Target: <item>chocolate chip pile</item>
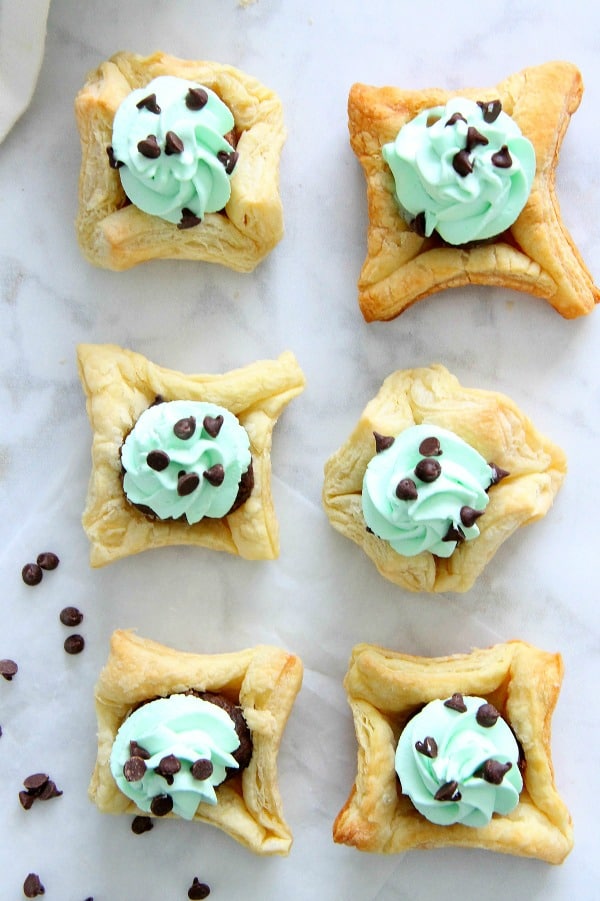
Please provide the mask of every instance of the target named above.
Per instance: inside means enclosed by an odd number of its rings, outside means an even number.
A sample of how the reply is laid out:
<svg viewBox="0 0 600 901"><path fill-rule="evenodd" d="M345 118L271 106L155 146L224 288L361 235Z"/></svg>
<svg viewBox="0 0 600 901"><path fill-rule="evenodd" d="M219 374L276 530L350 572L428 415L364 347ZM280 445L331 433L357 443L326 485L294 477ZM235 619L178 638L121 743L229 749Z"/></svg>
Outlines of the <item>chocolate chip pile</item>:
<svg viewBox="0 0 600 901"><path fill-rule="evenodd" d="M63 792L57 788L55 783L47 774L41 773L36 773L25 778L23 782L24 790L19 791L19 800L24 810L30 810L36 800L46 801L52 798L62 796Z"/></svg>

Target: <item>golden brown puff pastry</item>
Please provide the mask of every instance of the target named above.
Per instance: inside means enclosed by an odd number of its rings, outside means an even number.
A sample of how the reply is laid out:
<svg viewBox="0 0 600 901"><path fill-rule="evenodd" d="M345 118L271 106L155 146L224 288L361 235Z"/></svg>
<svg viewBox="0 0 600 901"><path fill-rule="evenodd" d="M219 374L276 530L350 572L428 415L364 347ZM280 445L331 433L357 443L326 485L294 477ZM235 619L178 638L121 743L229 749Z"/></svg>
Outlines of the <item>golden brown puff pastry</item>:
<svg viewBox="0 0 600 901"><path fill-rule="evenodd" d="M113 741L121 724L134 707L141 702L193 689L221 694L240 706L252 736L253 750L249 765L242 772L216 788L218 805L200 804L193 819L214 824L256 853L286 855L291 847L292 835L284 819L278 782L277 757L285 726L301 684L303 668L299 658L281 649L269 646L259 646L237 652L217 654L197 654L178 651L138 636L128 630L119 630L113 633L108 661L100 675L95 694L98 728L98 755L89 790L90 797L102 812L117 814L141 814L136 805L119 790L111 774L109 763Z"/></svg>
<svg viewBox="0 0 600 901"><path fill-rule="evenodd" d="M270 453L273 429L278 417L288 403L304 389L304 376L293 354L288 351L275 360L260 361L223 374L187 375L155 365L141 355L114 345L83 345L78 346L78 365L93 433L92 452L92 470L82 524L91 542L91 565L97 567L150 548L179 544L190 544L228 552L249 559L274 559L279 553L278 527L272 498ZM220 519L205 518L192 525L182 521L150 519L128 502L122 488L120 449L125 438L142 412L150 406L158 394L166 400L182 399L211 402L226 408L236 416L249 435L254 475L254 487L248 500L233 512Z"/></svg>
<svg viewBox="0 0 600 901"><path fill-rule="evenodd" d="M182 60L160 52L147 57L121 51L90 74L76 98L75 109L82 147L82 161L79 184L79 209L76 226L80 246L87 259L95 265L121 271L149 259L172 258L218 262L240 272L252 271L280 240L283 234L283 216L279 190L279 161L285 136L281 102L275 93L250 76L230 66L211 62ZM111 144L113 119L119 105L126 95L161 75L173 75L210 87L231 110L234 116L239 156L231 183L231 196L223 213L207 213L199 227L182 229L158 217L146 214L132 204L127 205L119 174L108 165L107 148Z"/></svg>
<svg viewBox="0 0 600 901"><path fill-rule="evenodd" d="M549 509L566 473L566 457L559 448L541 434L509 398L497 392L466 388L442 365L396 372L386 379L376 397L369 402L351 436L326 463L323 494L324 507L333 527L362 547L384 577L410 591L467 591L503 542L519 527L541 518ZM395 437L408 427L420 423L430 423L452 431L479 452L486 461L494 463L511 474L489 490L489 503L479 521L480 537L459 545L449 558L440 558L427 551L412 557L401 556L386 541L367 531L362 509L362 484L367 465L375 453L374 432Z"/></svg>
<svg viewBox="0 0 600 901"><path fill-rule="evenodd" d="M450 92L439 89L414 91L391 87L378 88L360 84L352 85L348 103L350 141L366 176L369 221L366 259L359 278L359 303L366 321L393 319L413 303L439 290L469 284L504 286L546 299L563 317L572 318L589 313L600 298L600 294L562 220L554 184L561 143L573 112L578 108L583 91L581 75L575 66L566 62L553 62L525 69L493 87ZM489 242L452 247L434 235L423 239L404 221L394 197L394 179L380 152L383 145L394 140L401 127L425 109L442 104L455 95L485 102L499 98L505 111L511 116L535 148L536 172L528 202L514 224L505 232Z"/></svg>
<svg viewBox="0 0 600 901"><path fill-rule="evenodd" d="M333 840L370 852L398 853L408 850L449 846L476 847L515 855L534 857L555 864L561 863L573 846L571 816L556 790L551 753L551 719L561 686L563 671L561 655L548 653L517 640L467 654L433 658L406 655L366 644L354 647L344 685L353 714L358 745L357 779L345 804L334 822ZM482 697L494 705L515 733L525 756L524 785L517 807L508 816L494 816L486 827L475 828L459 824L440 826L429 822L398 789L393 759L400 733L411 716L432 699L451 697L455 692Z"/></svg>

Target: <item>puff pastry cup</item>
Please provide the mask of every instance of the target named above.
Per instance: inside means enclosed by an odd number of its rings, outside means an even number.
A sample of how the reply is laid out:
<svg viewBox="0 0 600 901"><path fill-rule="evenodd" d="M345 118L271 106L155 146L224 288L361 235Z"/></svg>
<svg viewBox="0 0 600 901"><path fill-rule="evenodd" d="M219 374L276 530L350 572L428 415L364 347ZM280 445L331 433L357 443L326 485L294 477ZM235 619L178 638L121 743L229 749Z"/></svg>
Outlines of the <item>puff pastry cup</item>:
<svg viewBox="0 0 600 901"><path fill-rule="evenodd" d="M251 560L276 558L279 552L279 534L271 490L271 466L270 453L273 429L279 415L290 401L304 389L304 376L293 354L288 351L275 360L258 361L245 367L220 374L187 375L155 365L139 354L115 345L81 344L77 350L79 371L93 434L92 449L92 469L82 523L91 543L91 566L97 567L150 548L179 544L195 545L228 552ZM122 443L142 412L151 405L158 394L168 400L183 399L212 402L226 408L236 416L249 435L254 474L254 487L248 500L235 511L219 519L204 518L191 526L182 521L149 519L127 501L122 488L120 450Z"/></svg>
<svg viewBox="0 0 600 901"><path fill-rule="evenodd" d="M292 843L292 834L284 819L278 782L277 757L285 726L302 682L303 668L299 658L277 647L259 646L233 653L201 654L181 652L140 637L128 630L118 630L112 634L109 657L96 685L95 700L98 724L98 746L97 759L89 788L89 796L102 812L117 814L143 814L133 802L120 792L110 772L109 760L113 741L120 726L133 707L143 701L192 689L221 693L241 707L252 736L253 752L249 765L244 771L216 788L218 805L200 804L193 820L213 824L256 853L263 855L287 855Z"/></svg>
<svg viewBox="0 0 600 901"><path fill-rule="evenodd" d="M551 719L562 683L563 667L561 655L548 653L520 641L512 641L486 649L446 657L430 658L406 655L363 643L354 647L344 684L354 719L358 746L357 776L349 796L334 822L333 841L350 845L364 851L398 853L408 850L452 846L474 847L521 856L534 857L557 865L563 861L573 846L571 816L556 790L551 753ZM397 788L394 758L398 738L407 721L426 703L436 698L450 697L455 692L483 697L495 706L513 730L525 754L524 786L516 809L506 816L493 816L487 827L477 828L462 825L440 826L430 823Z"/></svg>
<svg viewBox="0 0 600 901"><path fill-rule="evenodd" d="M494 87L449 92L441 89L411 90L355 84L350 90L348 106L350 141L366 176L369 221L366 258L358 281L359 305L366 320L391 320L415 302L445 288L471 284L500 286L522 291L547 300L563 317L572 318L589 313L600 298L600 294L562 220L555 190L555 175L561 144L572 114L577 110L584 90L578 68L567 62L552 62L518 71ZM402 218L395 199L393 177L380 152L383 144L393 141L401 127L425 109L443 105L454 95L485 102L500 98L504 111L511 116L535 148L536 172L528 202L513 226L489 242L452 247L436 236L421 238Z"/></svg>
<svg viewBox="0 0 600 901"><path fill-rule="evenodd" d="M497 392L466 388L442 365L433 366L396 372L386 378L378 394L369 402L349 439L330 457L325 466L323 505L332 526L363 549L384 577L408 590L435 592L468 590L504 541L519 527L541 518L549 509L566 473L566 455L539 431L509 398ZM421 423L430 423L451 430L478 451L488 461L492 461L511 474L491 489L485 514L479 521L480 535L474 540L459 545L449 558L440 558L427 551L412 557L401 556L385 541L367 531L361 503L362 482L367 465L375 452L373 432L395 436L406 428Z"/></svg>
<svg viewBox="0 0 600 901"><path fill-rule="evenodd" d="M279 161L286 134L281 103L277 95L254 78L233 67L213 62L182 60L161 52L147 57L121 51L92 71L75 99L75 112L81 140L82 158L79 182L79 209L76 222L76 231L83 254L93 264L114 270L124 270L149 259L172 258L216 262L241 272L251 272L283 236L283 215L279 189ZM214 90L233 113L238 143L239 158L231 182L231 196L223 213L207 213L200 226L182 230L127 203L118 173L107 165L107 148L111 143L113 121L117 108L126 95L161 75L173 75L202 84Z"/></svg>

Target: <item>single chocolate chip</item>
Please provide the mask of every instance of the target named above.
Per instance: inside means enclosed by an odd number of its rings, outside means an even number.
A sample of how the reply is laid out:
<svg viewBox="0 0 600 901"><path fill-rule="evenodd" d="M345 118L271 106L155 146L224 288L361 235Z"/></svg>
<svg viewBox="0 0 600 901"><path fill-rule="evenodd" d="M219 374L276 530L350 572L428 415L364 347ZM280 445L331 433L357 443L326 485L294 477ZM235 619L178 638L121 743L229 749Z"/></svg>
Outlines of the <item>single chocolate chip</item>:
<svg viewBox="0 0 600 901"><path fill-rule="evenodd" d="M140 110L144 108L150 112L158 115L161 111L161 109L157 102L155 93L152 93L137 103L136 106Z"/></svg>
<svg viewBox="0 0 600 901"><path fill-rule="evenodd" d="M194 779L201 781L205 780L211 776L213 772L213 763L208 759L201 758L195 761L191 768L191 773Z"/></svg>
<svg viewBox="0 0 600 901"><path fill-rule="evenodd" d="M215 417L208 415L203 418L203 428L210 437L215 438L217 437L222 427L225 418L220 414Z"/></svg>
<svg viewBox="0 0 600 901"><path fill-rule="evenodd" d="M375 440L375 447L376 453L380 453L390 448L394 444L395 438L391 436L385 436L375 431L373 433Z"/></svg>
<svg viewBox="0 0 600 901"><path fill-rule="evenodd" d="M138 757L143 760L147 760L152 756L145 748L141 747L138 743L134 741L130 741L129 748L130 757Z"/></svg>
<svg viewBox="0 0 600 901"><path fill-rule="evenodd" d="M488 102L477 101L477 105L481 108L484 121L487 123L493 123L499 116L502 109L502 105L500 99L496 99Z"/></svg>
<svg viewBox="0 0 600 901"><path fill-rule="evenodd" d="M464 149L457 152L454 156L452 162L453 168L461 177L465 177L469 174L473 172L473 165L467 150Z"/></svg>
<svg viewBox="0 0 600 901"><path fill-rule="evenodd" d="M81 653L84 649L85 643L84 637L78 634L74 634L67 637L64 642L64 649L68 654L73 655Z"/></svg>
<svg viewBox="0 0 600 901"><path fill-rule="evenodd" d="M457 525L455 528L454 524L451 524L448 529L442 540L447 542L454 541L458 544L462 543L465 539L464 533L462 531Z"/></svg>
<svg viewBox="0 0 600 901"><path fill-rule="evenodd" d="M418 236L422 237L426 237L426 217L425 212L419 212L415 217L410 224L412 228Z"/></svg>
<svg viewBox="0 0 600 901"><path fill-rule="evenodd" d="M486 703L479 707L476 713L476 720L479 725L485 728L489 728L494 726L500 716L498 711L492 704Z"/></svg>
<svg viewBox="0 0 600 901"><path fill-rule="evenodd" d="M415 743L415 747L418 752L429 758L434 759L438 756L438 749L437 744L434 738L428 735L423 741L418 741Z"/></svg>
<svg viewBox="0 0 600 901"><path fill-rule="evenodd" d="M196 420L194 416L188 416L190 417L183 418L177 421L173 427L173 431L176 437L182 440L189 440L194 435L196 428Z"/></svg>
<svg viewBox="0 0 600 901"><path fill-rule="evenodd" d="M485 512L478 510L466 505L461 507L460 512L460 519L463 525L468 528L472 527L478 518Z"/></svg>
<svg viewBox="0 0 600 901"><path fill-rule="evenodd" d="M140 835L153 829L154 825L150 817L138 815L133 818L131 825L131 829L136 835Z"/></svg>
<svg viewBox="0 0 600 901"><path fill-rule="evenodd" d="M43 577L43 572L41 567L36 563L27 563L22 569L22 578L25 583L30 586L34 586L40 583Z"/></svg>
<svg viewBox="0 0 600 901"><path fill-rule="evenodd" d="M18 671L18 666L16 662L10 659L2 659L0 662L0 674L6 681L11 681Z"/></svg>
<svg viewBox="0 0 600 901"><path fill-rule="evenodd" d="M486 781L495 785L499 785L502 783L504 775L513 767L511 762L502 763L493 759L488 759L484 764L480 771L475 775L480 775Z"/></svg>
<svg viewBox="0 0 600 901"><path fill-rule="evenodd" d="M55 797L59 797L63 794L62 790L58 789L54 781L50 779L48 780L41 790L38 796L40 800L45 801Z"/></svg>
<svg viewBox="0 0 600 901"><path fill-rule="evenodd" d="M467 122L466 118L459 112L454 112L451 116L445 123L445 127L455 125L458 121Z"/></svg>
<svg viewBox="0 0 600 901"><path fill-rule="evenodd" d="M210 894L210 889L208 885L200 882L198 878L194 876L193 882L188 891L188 898L191 901L202 901L202 899L206 899Z"/></svg>
<svg viewBox="0 0 600 901"><path fill-rule="evenodd" d="M409 478L404 478L398 482L395 493L398 499L408 501L417 499L418 493L416 486L413 480Z"/></svg>
<svg viewBox="0 0 600 901"><path fill-rule="evenodd" d="M492 164L498 168L510 168L512 165L512 158L507 145L503 145L499 151L493 154L491 158Z"/></svg>
<svg viewBox="0 0 600 901"><path fill-rule="evenodd" d="M151 402L150 407L153 407L161 404L165 402L163 395L159 394L157 394L154 399L152 403Z"/></svg>
<svg viewBox="0 0 600 901"><path fill-rule="evenodd" d="M34 898L45 894L45 889L41 882L38 874L33 873L29 873L26 878L23 885L23 892L26 898Z"/></svg>
<svg viewBox="0 0 600 901"><path fill-rule="evenodd" d="M194 472L185 473L184 472L178 477L177 492L179 496L186 496L194 492L200 483L200 477Z"/></svg>
<svg viewBox="0 0 600 901"><path fill-rule="evenodd" d="M147 454L146 461L149 467L155 471L160 472L166 469L170 462L170 458L168 454L161 450L152 450Z"/></svg>
<svg viewBox="0 0 600 901"><path fill-rule="evenodd" d="M162 154L155 135L151 134L137 144L137 148L141 155L149 159L156 159Z"/></svg>
<svg viewBox="0 0 600 901"><path fill-rule="evenodd" d="M83 615L79 609L73 606L67 606L61 610L59 617L62 624L69 627L73 627L79 625L83 619Z"/></svg>
<svg viewBox="0 0 600 901"><path fill-rule="evenodd" d="M168 155L177 155L182 153L184 149L184 145L180 137L174 131L167 131L165 138L165 153Z"/></svg>
<svg viewBox="0 0 600 901"><path fill-rule="evenodd" d="M435 437L431 436L423 440L419 446L419 453L425 457L440 456L443 452L439 440Z"/></svg>
<svg viewBox="0 0 600 901"><path fill-rule="evenodd" d="M479 145L484 146L490 143L489 142L488 138L482 134L474 127L470 126L467 131L467 139L466 150L469 152L475 147Z"/></svg>
<svg viewBox="0 0 600 901"><path fill-rule="evenodd" d="M224 482L225 474L222 464L218 463L212 466L203 472L203 476L212 486L218 487Z"/></svg>
<svg viewBox="0 0 600 901"><path fill-rule="evenodd" d="M29 810L33 805L35 801L37 796L32 793L27 791L21 790L18 795L19 799L21 805L24 810Z"/></svg>
<svg viewBox="0 0 600 901"><path fill-rule="evenodd" d="M126 761L123 767L123 774L128 782L137 782L141 780L145 774L146 770L146 765L143 759L139 757L132 757Z"/></svg>
<svg viewBox="0 0 600 901"><path fill-rule="evenodd" d="M438 461L430 458L426 458L419 461L419 462L415 468L415 474L421 481L430 483L436 480L441 475L441 467Z"/></svg>
<svg viewBox="0 0 600 901"><path fill-rule="evenodd" d="M224 151L220 151L217 153L217 157L224 167L227 175L231 175L232 174L239 157L239 153L234 150L230 152Z"/></svg>
<svg viewBox="0 0 600 901"><path fill-rule="evenodd" d="M40 792L49 781L49 775L42 773L36 773L24 778L23 783L24 787L29 791L36 793Z"/></svg>
<svg viewBox="0 0 600 901"><path fill-rule="evenodd" d="M155 771L162 776L173 776L181 770L181 764L179 760L175 755L171 754L161 759Z"/></svg>
<svg viewBox="0 0 600 901"><path fill-rule="evenodd" d="M123 162L116 159L114 155L114 151L112 146L108 146L106 149L108 157L110 167L115 170L121 168L124 164Z"/></svg>
<svg viewBox="0 0 600 901"><path fill-rule="evenodd" d="M492 470L492 478L491 485L495 485L503 479L511 474L494 463L490 461L489 465Z"/></svg>
<svg viewBox="0 0 600 901"><path fill-rule="evenodd" d="M182 208L182 216L180 221L177 225L178 229L182 230L194 227L200 224L202 220L188 208Z"/></svg>
<svg viewBox="0 0 600 901"><path fill-rule="evenodd" d="M458 783L453 780L442 785L434 795L434 799L440 801L459 801L462 797L460 792L458 790Z"/></svg>
<svg viewBox="0 0 600 901"><path fill-rule="evenodd" d="M203 88L190 88L187 93L185 100L186 105L188 109L195 111L202 109L208 101L208 94Z"/></svg>
<svg viewBox="0 0 600 901"><path fill-rule="evenodd" d="M52 552L43 552L38 555L36 563L44 570L49 571L56 569L60 563L58 556Z"/></svg>
<svg viewBox="0 0 600 901"><path fill-rule="evenodd" d="M464 702L463 695L457 692L453 694L450 698L444 701L444 706L457 712L462 713L467 712L467 707Z"/></svg>
<svg viewBox="0 0 600 901"><path fill-rule="evenodd" d="M171 812L173 808L173 799L168 794L161 794L153 798L150 807L152 813L156 816L162 817Z"/></svg>

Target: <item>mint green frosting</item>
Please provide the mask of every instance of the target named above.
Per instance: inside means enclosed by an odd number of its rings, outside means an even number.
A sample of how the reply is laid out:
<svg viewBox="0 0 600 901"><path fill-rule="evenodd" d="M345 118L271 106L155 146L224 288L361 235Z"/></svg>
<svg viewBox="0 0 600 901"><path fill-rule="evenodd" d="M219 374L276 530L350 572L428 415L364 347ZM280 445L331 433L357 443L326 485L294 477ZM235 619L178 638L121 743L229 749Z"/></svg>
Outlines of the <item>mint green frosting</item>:
<svg viewBox="0 0 600 901"><path fill-rule="evenodd" d="M427 237L435 230L448 244L457 245L496 236L512 225L526 204L532 185L536 165L534 148L511 117L501 111L497 114L486 112L475 102L462 98L453 98L445 105L425 110L403 126L394 141L383 146L382 153L394 176L397 200L406 219L410 222L418 216L424 216L423 230ZM460 174L453 163L462 150L462 160L456 160L460 169L465 163L473 169L467 174ZM453 125L448 122L456 113L461 115Z"/></svg>
<svg viewBox="0 0 600 901"><path fill-rule="evenodd" d="M443 826L459 823L474 827L487 825L493 814L507 815L517 806L523 783L518 766L519 748L511 729L500 716L492 726L479 725L476 712L488 702L478 697L460 697L466 707L465 713L450 708L440 699L432 701L407 723L400 736L395 757L395 766L402 788L417 810L431 822ZM441 792L443 797L452 796L447 800L436 800L435 795Z"/></svg>
<svg viewBox="0 0 600 901"><path fill-rule="evenodd" d="M479 528L464 508L483 513L489 500L486 490L494 482L494 470L477 451L452 432L434 425L423 424L404 429L388 448L377 453L369 462L363 479L362 508L366 523L375 535L386 540L397 553L410 558L426 550L440 557L449 557L457 546L457 541L472 540L479 535ZM428 482L418 477L415 471L424 459L439 465L439 476ZM440 455L426 456L419 450L425 439L437 439L441 450ZM398 497L398 493L405 494L398 485L408 479L414 486L413 498ZM459 535L457 540L451 538L453 528Z"/></svg>
<svg viewBox="0 0 600 901"><path fill-rule="evenodd" d="M207 212L223 210L231 195L230 176L225 169L233 169L235 157L231 157L232 147L223 136L234 128L234 119L230 110L211 89L173 76L160 76L141 88L132 91L120 104L114 118L112 141L112 156L119 165L119 172L124 191L133 204L145 212L179 225L186 209L201 220ZM190 88L205 92L207 101L201 109L191 109L185 104ZM154 137L161 152L152 159L140 152L138 145L150 137ZM167 145L168 133L176 135L183 145L182 152L173 152L173 145ZM153 95L159 112L152 112L152 103L138 108L138 104Z"/></svg>
<svg viewBox="0 0 600 901"><path fill-rule="evenodd" d="M184 819L192 820L200 803L217 804L217 798L214 788L224 781L227 768L237 768L238 764L231 754L239 747L239 739L231 717L219 706L191 695L176 694L143 705L133 712L123 723L117 733L110 756L110 769L120 791L133 801L140 810L150 813L153 799L167 794L173 801L173 812ZM124 768L131 756L131 741L150 755L144 762L146 769L139 781L129 781L124 774ZM162 760L172 754L182 766L172 777L172 784L156 771ZM198 760L211 762L212 771L204 780L192 776L192 767Z"/></svg>
<svg viewBox="0 0 600 901"><path fill-rule="evenodd" d="M160 519L185 517L191 525L205 517L219 518L227 514L236 500L242 475L248 470L251 460L249 436L236 417L226 409L211 403L177 400L157 404L146 409L140 416L122 446L121 460L124 469L123 488L130 503L148 506ZM175 431L178 422L194 419L192 435L186 438L178 437ZM152 452L166 454L165 466L161 470L152 467ZM211 422L219 418L223 419L215 438L210 434ZM188 493L180 493L189 489L191 473L197 476L197 486ZM222 481L218 484L220 476L215 474L215 467L222 467ZM187 476L188 484L182 488L182 475Z"/></svg>

